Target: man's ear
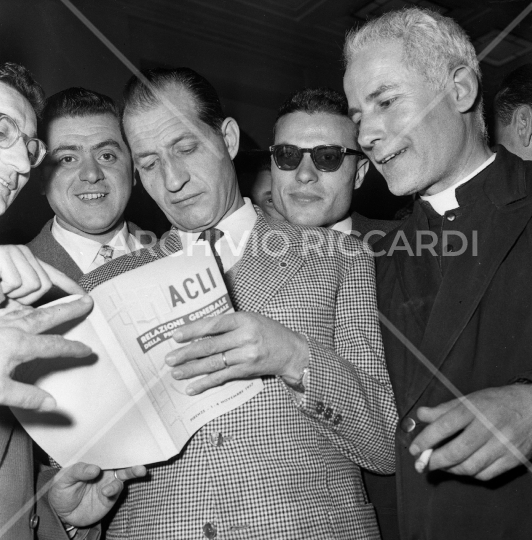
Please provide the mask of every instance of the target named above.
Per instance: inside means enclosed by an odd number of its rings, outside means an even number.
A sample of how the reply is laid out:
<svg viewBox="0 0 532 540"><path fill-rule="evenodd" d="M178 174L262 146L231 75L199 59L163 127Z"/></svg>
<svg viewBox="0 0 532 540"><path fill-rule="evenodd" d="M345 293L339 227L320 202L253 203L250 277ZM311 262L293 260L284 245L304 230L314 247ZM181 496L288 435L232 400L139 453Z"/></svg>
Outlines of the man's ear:
<svg viewBox="0 0 532 540"><path fill-rule="evenodd" d="M473 70L470 67L461 65L454 69L452 73L452 81L451 96L459 112L464 113L471 111L476 101L479 91L479 82L477 77Z"/></svg>
<svg viewBox="0 0 532 540"><path fill-rule="evenodd" d="M532 108L527 105L520 105L514 112L512 119L512 125L514 126L518 139L523 147L530 147L532 136Z"/></svg>
<svg viewBox="0 0 532 540"><path fill-rule="evenodd" d="M354 181L354 190L358 189L361 186L365 176L369 168L369 163L370 165L369 159L365 158L360 158L357 164L357 169Z"/></svg>
<svg viewBox="0 0 532 540"><path fill-rule="evenodd" d="M221 129L223 138L229 154L232 160L237 155L239 147L240 132L239 127L235 119L227 117L222 124Z"/></svg>

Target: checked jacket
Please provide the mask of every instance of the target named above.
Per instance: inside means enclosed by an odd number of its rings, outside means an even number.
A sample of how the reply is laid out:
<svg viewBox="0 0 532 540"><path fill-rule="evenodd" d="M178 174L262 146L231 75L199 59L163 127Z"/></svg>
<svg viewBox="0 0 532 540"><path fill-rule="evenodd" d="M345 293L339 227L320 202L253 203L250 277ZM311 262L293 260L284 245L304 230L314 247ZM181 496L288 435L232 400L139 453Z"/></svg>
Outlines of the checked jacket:
<svg viewBox="0 0 532 540"><path fill-rule="evenodd" d="M380 539L373 508L367 501L358 466L386 474L394 471L393 441L396 419L394 398L385 365L376 305L373 257L357 238L325 229L303 228L284 223L268 224L260 212L229 291L236 310L261 313L306 336L310 347L309 380L302 400L277 377L263 377L264 390L247 403L201 427L178 456L149 468L149 479L131 483L107 531L107 539L163 540L222 539ZM88 291L110 278L182 249L178 234L174 228L158 245L114 260L81 278L80 284Z"/></svg>

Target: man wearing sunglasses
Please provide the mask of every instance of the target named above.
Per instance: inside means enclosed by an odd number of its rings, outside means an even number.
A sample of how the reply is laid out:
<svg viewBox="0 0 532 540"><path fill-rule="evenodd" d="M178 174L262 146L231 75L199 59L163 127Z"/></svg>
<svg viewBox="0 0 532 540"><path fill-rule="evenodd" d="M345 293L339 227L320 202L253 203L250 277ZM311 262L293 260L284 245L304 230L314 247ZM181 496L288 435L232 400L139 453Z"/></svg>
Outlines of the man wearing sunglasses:
<svg viewBox="0 0 532 540"><path fill-rule="evenodd" d="M341 94L329 88L308 88L291 95L280 108L274 128L274 145L270 147L272 158L272 196L274 205L287 221L299 225L325 227L352 234L369 243L375 242L399 224L399 222L369 219L355 212L349 214L354 191L361 185L369 164L365 155L357 149L355 128L348 116L347 99Z"/></svg>
<svg viewBox="0 0 532 540"><path fill-rule="evenodd" d="M12 379L13 372L19 364L37 359L46 362L46 358L69 357L85 357L92 352L86 345L56 336L39 334L53 329L63 323L86 315L93 305L89 297L66 304L38 310L28 307L54 284L70 293L83 293L81 289L63 274L35 258L25 246L0 246L0 539L5 540L31 540L38 532L39 538L92 540L99 537L99 529L77 528L88 526L102 518L113 505L122 489L124 480L145 474L144 466L118 471L102 471L96 466L79 463L67 468L55 475L55 471L40 466L35 483L31 441L16 421L7 406L48 411L55 409L55 401L52 396L28 384L22 384ZM40 164L46 152L45 144L35 138L37 118L43 99L43 91L24 67L10 63L0 64L0 216L6 211L28 180L31 169Z"/></svg>

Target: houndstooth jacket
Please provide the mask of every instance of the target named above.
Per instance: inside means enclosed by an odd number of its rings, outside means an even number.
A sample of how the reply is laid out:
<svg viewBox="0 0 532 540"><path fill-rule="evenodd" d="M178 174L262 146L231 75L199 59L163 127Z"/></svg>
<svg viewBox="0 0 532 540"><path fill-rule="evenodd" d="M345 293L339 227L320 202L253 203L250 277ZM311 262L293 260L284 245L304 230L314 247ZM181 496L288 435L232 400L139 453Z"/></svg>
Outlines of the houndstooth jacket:
<svg viewBox="0 0 532 540"><path fill-rule="evenodd" d="M155 540L230 539L380 539L372 504L368 504L358 466L384 473L394 472L393 444L396 415L394 399L385 364L376 306L373 258L358 239L334 231L298 227L283 223L269 225L260 213L247 245L230 292L236 310L262 313L307 336L310 349L309 381L302 401L277 377L263 377L265 386L262 392L244 405L202 427L178 456L149 468L149 478L131 484L107 531L107 539ZM88 291L110 278L181 249L178 232L174 230L158 245L117 259L84 276L79 283Z"/></svg>

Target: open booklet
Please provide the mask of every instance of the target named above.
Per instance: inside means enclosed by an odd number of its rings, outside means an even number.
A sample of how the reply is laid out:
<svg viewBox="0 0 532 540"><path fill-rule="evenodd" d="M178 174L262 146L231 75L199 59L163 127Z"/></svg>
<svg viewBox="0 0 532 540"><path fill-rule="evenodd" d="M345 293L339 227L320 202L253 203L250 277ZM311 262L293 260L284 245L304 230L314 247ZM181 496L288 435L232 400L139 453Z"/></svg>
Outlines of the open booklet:
<svg viewBox="0 0 532 540"><path fill-rule="evenodd" d="M105 469L112 469L167 460L178 453L197 430L213 419L238 407L259 393L263 387L261 379L232 381L197 396L189 396L184 392L191 380L177 381L171 375L171 369L164 362L166 354L179 346L172 338L173 332L181 326L202 318L233 311L225 285L209 246L204 242L199 242L184 253L174 254L120 275L98 286L90 293L94 300L94 309L86 319L66 325L59 330L66 338L85 342L95 353L86 359L36 360L26 364L17 373L17 379L35 384L52 394L58 403L58 409L51 414L13 409L14 413L31 437L62 466L81 461L96 464Z"/></svg>

